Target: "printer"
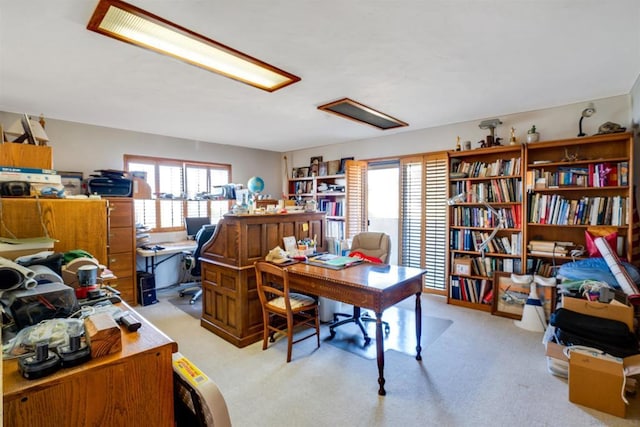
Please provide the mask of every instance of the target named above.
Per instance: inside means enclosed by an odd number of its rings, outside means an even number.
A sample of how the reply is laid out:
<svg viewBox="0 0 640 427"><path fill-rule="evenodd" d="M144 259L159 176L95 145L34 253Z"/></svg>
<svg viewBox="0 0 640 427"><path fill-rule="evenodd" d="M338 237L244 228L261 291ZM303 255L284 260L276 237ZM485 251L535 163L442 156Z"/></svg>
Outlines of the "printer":
<svg viewBox="0 0 640 427"><path fill-rule="evenodd" d="M101 174L99 177L94 175L86 180L87 194L95 194L103 196L116 197L132 197L133 183L132 179L125 177L125 171L102 170L98 170Z"/></svg>

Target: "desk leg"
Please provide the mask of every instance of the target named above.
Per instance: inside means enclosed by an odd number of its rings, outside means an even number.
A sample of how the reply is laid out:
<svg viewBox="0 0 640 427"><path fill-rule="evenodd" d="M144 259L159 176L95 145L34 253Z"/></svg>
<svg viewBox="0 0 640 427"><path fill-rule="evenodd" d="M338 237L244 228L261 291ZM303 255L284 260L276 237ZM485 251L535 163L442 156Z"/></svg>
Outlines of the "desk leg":
<svg viewBox="0 0 640 427"><path fill-rule="evenodd" d="M384 338L382 330L382 313L376 313L376 338L377 356L377 360L379 375L378 381L379 385L379 389L378 394L382 396L386 395L386 392L384 388L385 381L384 376Z"/></svg>
<svg viewBox="0 0 640 427"><path fill-rule="evenodd" d="M416 295L415 316L416 332L417 343L416 348L417 353L416 360L422 360L421 353L422 348L421 347L421 301L420 296L421 298L421 292L417 292Z"/></svg>

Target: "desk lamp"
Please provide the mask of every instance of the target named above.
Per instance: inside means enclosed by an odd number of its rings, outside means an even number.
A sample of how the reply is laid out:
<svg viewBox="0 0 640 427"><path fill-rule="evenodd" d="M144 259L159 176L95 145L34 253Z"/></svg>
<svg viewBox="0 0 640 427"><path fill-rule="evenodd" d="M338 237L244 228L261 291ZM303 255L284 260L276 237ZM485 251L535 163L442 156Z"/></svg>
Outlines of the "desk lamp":
<svg viewBox="0 0 640 427"><path fill-rule="evenodd" d="M501 212L497 210L484 200L480 200L473 203L479 203L483 205L487 210L497 217L498 221L497 225L493 229L490 235L479 245L478 249L484 259L484 255L489 243L496 235L500 228L505 228L505 219ZM457 205L466 201L469 194L472 198L476 198L477 195L472 193L463 192L448 199L446 203L450 206Z"/></svg>
<svg viewBox="0 0 640 427"><path fill-rule="evenodd" d="M581 137L586 136L582 129L582 122L585 117L591 117L596 111L595 106L591 102L582 112L579 121L579 134L576 136Z"/></svg>

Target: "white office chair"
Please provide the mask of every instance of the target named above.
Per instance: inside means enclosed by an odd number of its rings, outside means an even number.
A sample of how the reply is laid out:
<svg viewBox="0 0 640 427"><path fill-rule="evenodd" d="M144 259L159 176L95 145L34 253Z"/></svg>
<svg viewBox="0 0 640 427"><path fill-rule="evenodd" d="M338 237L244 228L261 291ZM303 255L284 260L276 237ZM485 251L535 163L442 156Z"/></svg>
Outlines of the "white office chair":
<svg viewBox="0 0 640 427"><path fill-rule="evenodd" d="M382 232L362 232L353 237L351 247L351 253L355 252L359 252L367 256L378 258L384 263L388 263L391 246L390 236ZM360 307L353 306L353 314L339 313L334 313L334 322L329 326L331 338L335 337L335 328L347 323L353 322L359 327L363 335L366 345L370 344L370 338L362 322L374 322L377 320L370 316L365 312L363 313ZM382 321L386 335L391 331L388 322ZM339 317L347 317L339 321Z"/></svg>

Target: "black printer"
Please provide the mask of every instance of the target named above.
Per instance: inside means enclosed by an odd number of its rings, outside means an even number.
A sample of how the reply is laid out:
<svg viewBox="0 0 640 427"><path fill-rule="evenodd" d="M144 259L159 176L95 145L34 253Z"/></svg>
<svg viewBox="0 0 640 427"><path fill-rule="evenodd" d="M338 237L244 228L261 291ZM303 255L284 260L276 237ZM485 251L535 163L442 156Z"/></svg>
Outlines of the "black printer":
<svg viewBox="0 0 640 427"><path fill-rule="evenodd" d="M93 175L86 180L87 192L89 194L95 194L103 196L116 197L132 197L133 181L125 176L127 172L110 170L99 170L95 172L100 172L100 176Z"/></svg>

